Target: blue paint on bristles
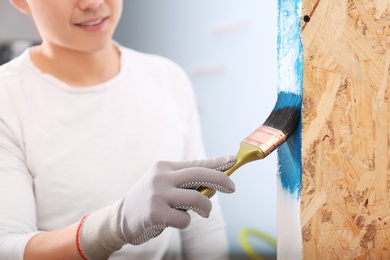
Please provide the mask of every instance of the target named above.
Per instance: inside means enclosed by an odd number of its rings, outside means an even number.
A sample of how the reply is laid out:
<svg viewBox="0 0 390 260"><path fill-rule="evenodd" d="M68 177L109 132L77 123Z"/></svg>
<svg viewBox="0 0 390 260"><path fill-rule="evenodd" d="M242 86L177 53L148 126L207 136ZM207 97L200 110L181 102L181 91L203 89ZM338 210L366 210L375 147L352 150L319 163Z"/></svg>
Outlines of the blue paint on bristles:
<svg viewBox="0 0 390 260"><path fill-rule="evenodd" d="M299 117L296 122L295 130L290 133L291 137L282 145L278 149L279 177L283 190L292 196L298 198L300 197L302 171L301 158L301 120L300 118L301 112L303 76L303 56L300 21L301 17L301 0L278 0L278 68L279 78L278 99L273 112L286 110L294 113L298 113ZM284 118L289 118L285 114Z"/></svg>

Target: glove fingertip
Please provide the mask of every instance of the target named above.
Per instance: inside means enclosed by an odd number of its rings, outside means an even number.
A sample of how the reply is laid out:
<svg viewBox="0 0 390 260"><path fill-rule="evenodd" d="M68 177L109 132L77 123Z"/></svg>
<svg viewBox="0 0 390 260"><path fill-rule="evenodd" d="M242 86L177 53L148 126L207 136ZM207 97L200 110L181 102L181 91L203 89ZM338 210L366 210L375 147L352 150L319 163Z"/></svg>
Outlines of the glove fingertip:
<svg viewBox="0 0 390 260"><path fill-rule="evenodd" d="M184 207L176 207L175 216L172 215L172 218L169 218L175 221L170 221L168 224L169 226L180 229L184 229L188 227L190 225L191 221L191 217L189 213L187 211L188 209Z"/></svg>

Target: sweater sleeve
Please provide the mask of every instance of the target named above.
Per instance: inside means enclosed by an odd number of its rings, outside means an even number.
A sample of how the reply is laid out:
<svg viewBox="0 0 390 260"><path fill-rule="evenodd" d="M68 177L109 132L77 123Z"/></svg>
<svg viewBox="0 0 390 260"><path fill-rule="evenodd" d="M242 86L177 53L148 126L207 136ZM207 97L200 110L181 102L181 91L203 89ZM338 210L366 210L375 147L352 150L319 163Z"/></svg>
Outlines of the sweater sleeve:
<svg viewBox="0 0 390 260"><path fill-rule="evenodd" d="M21 138L22 134L22 129L18 124L17 116L12 109L12 101L1 91L0 96L0 196L0 259L10 259L14 260L23 259L24 250L26 245L31 237L37 234L35 207L32 176L30 175L26 165L25 159L22 147L23 143Z"/></svg>

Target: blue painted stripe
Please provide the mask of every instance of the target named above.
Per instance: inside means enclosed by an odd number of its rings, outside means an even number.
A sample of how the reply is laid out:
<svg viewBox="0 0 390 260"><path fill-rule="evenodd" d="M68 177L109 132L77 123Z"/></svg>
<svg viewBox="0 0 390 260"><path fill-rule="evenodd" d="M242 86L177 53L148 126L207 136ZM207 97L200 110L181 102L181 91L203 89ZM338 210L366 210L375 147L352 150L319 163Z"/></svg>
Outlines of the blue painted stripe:
<svg viewBox="0 0 390 260"><path fill-rule="evenodd" d="M301 185L302 170L301 159L301 121L298 125L296 130L292 136L282 145L278 149L278 154L279 176L283 189L287 192L293 196L300 197Z"/></svg>
<svg viewBox="0 0 390 260"><path fill-rule="evenodd" d="M303 54L301 38L301 31L300 22L302 5L301 0L278 0L278 65L279 75L278 98L280 104L275 105L281 108L291 106L300 108L302 99L303 71ZM301 133L302 123L300 122L294 134L282 145L278 149L278 166L279 176L283 189L294 197L299 198L300 194L302 180L301 149Z"/></svg>
<svg viewBox="0 0 390 260"><path fill-rule="evenodd" d="M301 0L278 0L278 37L277 39L279 84L279 92L296 93L294 94L302 95L302 78L303 74L302 65L302 53L301 30L300 26L301 10Z"/></svg>

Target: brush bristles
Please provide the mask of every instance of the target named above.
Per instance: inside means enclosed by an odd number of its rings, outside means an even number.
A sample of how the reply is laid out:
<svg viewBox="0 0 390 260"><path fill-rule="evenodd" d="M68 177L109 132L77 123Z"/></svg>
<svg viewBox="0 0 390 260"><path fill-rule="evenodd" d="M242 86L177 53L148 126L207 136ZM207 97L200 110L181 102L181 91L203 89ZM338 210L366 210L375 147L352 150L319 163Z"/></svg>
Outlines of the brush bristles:
<svg viewBox="0 0 390 260"><path fill-rule="evenodd" d="M295 94L289 93L279 93L278 96L277 102L273 110L269 116L266 120L263 125L282 131L288 138L294 131L296 127L299 122L301 113L301 108L300 110L302 100L301 96Z"/></svg>

